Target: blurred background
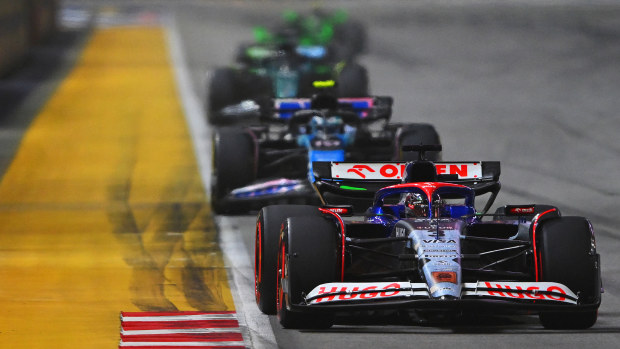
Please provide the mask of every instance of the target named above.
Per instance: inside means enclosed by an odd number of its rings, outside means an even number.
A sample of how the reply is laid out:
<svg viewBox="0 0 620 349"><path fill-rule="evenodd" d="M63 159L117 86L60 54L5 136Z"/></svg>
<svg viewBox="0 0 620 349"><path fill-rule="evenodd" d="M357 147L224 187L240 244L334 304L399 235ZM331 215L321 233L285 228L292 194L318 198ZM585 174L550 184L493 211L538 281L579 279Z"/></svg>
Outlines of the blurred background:
<svg viewBox="0 0 620 349"><path fill-rule="evenodd" d="M188 89L203 118L209 81L216 68L233 64L238 44L253 40L253 28L280 22L283 10L308 11L318 7L330 10L344 9L350 17L364 24L367 35L367 48L357 59L368 71L370 94L394 97L393 121L432 123L440 134L445 161L497 160L502 162L502 190L495 205L538 202L560 206L564 215L587 216L595 226L602 260L605 292L597 326L583 333L542 332L533 321L483 324L482 329L448 329L424 327L355 325L339 327L325 333L282 331L272 317L268 322L277 344L268 335L256 347L365 347L377 345L400 347L492 346L505 348L563 346L614 347L620 338L620 279L618 199L620 195L620 6L617 1L540 0L490 1L464 0L443 1L367 0L351 1L147 0L0 0L0 171L6 172L28 127L71 70L93 33L111 27L160 27L178 38L184 61L170 63L184 66L189 75ZM228 217L211 217L219 234L244 243L245 258L252 258L255 216ZM208 125L195 156L209 158L210 129ZM251 268L245 259L239 268ZM253 280L244 280L251 290ZM5 203L4 210L15 209Z"/></svg>

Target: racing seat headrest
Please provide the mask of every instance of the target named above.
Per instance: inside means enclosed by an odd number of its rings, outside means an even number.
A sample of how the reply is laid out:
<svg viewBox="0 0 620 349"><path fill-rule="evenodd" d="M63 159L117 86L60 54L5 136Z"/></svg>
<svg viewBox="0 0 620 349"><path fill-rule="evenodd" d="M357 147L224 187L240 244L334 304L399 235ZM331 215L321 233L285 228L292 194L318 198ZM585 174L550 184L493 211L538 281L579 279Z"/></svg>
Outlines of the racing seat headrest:
<svg viewBox="0 0 620 349"><path fill-rule="evenodd" d="M311 103L311 109L322 110L326 109L329 110L333 110L338 109L339 105L338 98L330 94L320 93L312 96Z"/></svg>

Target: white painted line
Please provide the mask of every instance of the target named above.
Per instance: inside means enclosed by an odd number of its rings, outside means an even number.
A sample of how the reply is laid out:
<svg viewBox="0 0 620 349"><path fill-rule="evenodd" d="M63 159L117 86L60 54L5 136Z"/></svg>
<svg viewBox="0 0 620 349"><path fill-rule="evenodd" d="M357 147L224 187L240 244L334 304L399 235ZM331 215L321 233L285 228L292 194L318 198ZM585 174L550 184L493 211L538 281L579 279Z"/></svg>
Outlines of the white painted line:
<svg viewBox="0 0 620 349"><path fill-rule="evenodd" d="M247 347L258 349L268 349L278 347L268 317L260 312L254 301L253 269L250 262L250 257L242 243L231 230L231 226L220 226L220 244L225 256L229 274L230 285L235 305L238 315L239 326L243 329L243 336ZM187 69L183 52L182 44L174 18L166 18L168 38L172 61L181 99L191 134L204 188L208 196L210 191L211 155L211 146L208 126L200 103L191 87L191 80Z"/></svg>
<svg viewBox="0 0 620 349"><path fill-rule="evenodd" d="M206 119L203 113L202 105L199 101L194 92L191 81L190 74L187 68L181 39L179 35L177 26L173 15L168 15L165 20L171 57L173 67L177 83L177 87L181 100L189 130L191 135L195 154L204 188L208 197L210 189L210 172L211 174L210 151L211 147L210 140L210 134Z"/></svg>
<svg viewBox="0 0 620 349"><path fill-rule="evenodd" d="M122 322L164 322L171 321L169 322L182 321L191 321L214 320L236 320L237 318L235 314L206 314L202 315L191 315L157 316L121 316Z"/></svg>
<svg viewBox="0 0 620 349"><path fill-rule="evenodd" d="M157 335L162 334L192 334L221 333L241 333L241 330L237 328L192 328L190 329L173 329L151 330L121 330L121 335L127 336L149 335L153 334Z"/></svg>
<svg viewBox="0 0 620 349"><path fill-rule="evenodd" d="M273 330L269 321L269 317L261 312L255 302L254 285L254 271L253 264L242 239L238 237L242 234L236 231L237 229L234 217L220 216L215 220L220 232L220 244L227 258L227 262L231 267L231 273L239 295L241 299L235 300L236 305L243 309L243 316L251 332L254 348L274 348L278 347Z"/></svg>
<svg viewBox="0 0 620 349"><path fill-rule="evenodd" d="M122 340L119 344L119 347L152 347L157 346L170 347L172 346L180 348L185 347L228 347L235 346L244 347L244 341L234 341L212 342L123 342Z"/></svg>

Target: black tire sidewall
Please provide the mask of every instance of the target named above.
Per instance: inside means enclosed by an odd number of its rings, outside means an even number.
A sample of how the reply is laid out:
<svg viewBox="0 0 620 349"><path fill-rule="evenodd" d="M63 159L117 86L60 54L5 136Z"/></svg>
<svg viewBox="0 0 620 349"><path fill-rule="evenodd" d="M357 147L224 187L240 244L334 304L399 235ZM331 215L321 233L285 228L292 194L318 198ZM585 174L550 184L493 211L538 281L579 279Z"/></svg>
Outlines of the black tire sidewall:
<svg viewBox="0 0 620 349"><path fill-rule="evenodd" d="M544 281L557 282L569 287L575 294L580 293L580 301L591 303L599 297L598 273L596 257L590 253L592 244L592 235L589 222L584 217L561 217L544 221L538 229L538 239L541 251L540 278Z"/></svg>
<svg viewBox="0 0 620 349"><path fill-rule="evenodd" d="M214 72L210 80L207 101L207 115L208 121L212 124L217 124L222 122L219 112L222 108L239 102L242 100L242 96L236 92L240 90L239 81L236 71L232 68L217 68Z"/></svg>
<svg viewBox="0 0 620 349"><path fill-rule="evenodd" d="M347 63L343 68L337 78L337 89L339 97L366 97L369 95L368 76L366 69L362 66L356 63Z"/></svg>
<svg viewBox="0 0 620 349"><path fill-rule="evenodd" d="M281 325L287 328L329 328L333 323L333 314L317 314L289 311L287 304L298 304L303 301L302 294L306 294L320 284L336 281L338 273L337 269L338 265L337 256L339 251L337 242L338 228L334 222L322 216L314 217L292 217L287 219L280 238L280 252L284 251L286 258L280 254L279 261L287 261L285 266L288 276L288 293L284 294L283 303L278 310L278 317Z"/></svg>
<svg viewBox="0 0 620 349"><path fill-rule="evenodd" d="M227 213L228 209L233 209L234 206L229 207L222 203L222 199L232 190L249 184L255 180L256 176L256 146L250 134L242 128L228 127L224 127L216 130L213 136L212 155L213 164L212 165L211 195L212 205L216 213Z"/></svg>
<svg viewBox="0 0 620 349"><path fill-rule="evenodd" d="M259 309L265 314L276 314L276 300L277 286L276 284L278 251L281 228L287 217L295 215L314 215L318 216L319 212L317 207L308 205L273 205L262 208L257 216L254 261L256 299Z"/></svg>
<svg viewBox="0 0 620 349"><path fill-rule="evenodd" d="M597 304L600 300L600 267L597 254L592 252L592 233L590 223L584 217L559 217L543 221L539 227L536 238L540 254L540 280L548 282L557 282L566 286L579 296L579 304ZM585 311L565 312L540 312L540 320L545 328L554 329L583 329L591 327L597 321L597 310L589 310Z"/></svg>
<svg viewBox="0 0 620 349"><path fill-rule="evenodd" d="M330 220L324 217L292 217L287 220L289 264L289 287L290 293L287 298L293 303L302 302L301 293L307 293L319 284L336 281L337 247L337 240L338 231L336 225Z"/></svg>

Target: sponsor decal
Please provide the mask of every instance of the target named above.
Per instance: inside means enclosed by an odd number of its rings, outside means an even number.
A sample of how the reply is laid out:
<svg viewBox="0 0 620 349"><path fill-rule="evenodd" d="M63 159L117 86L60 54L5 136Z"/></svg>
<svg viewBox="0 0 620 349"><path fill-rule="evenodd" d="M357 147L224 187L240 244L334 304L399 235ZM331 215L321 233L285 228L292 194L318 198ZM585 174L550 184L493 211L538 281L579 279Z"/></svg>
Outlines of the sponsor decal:
<svg viewBox="0 0 620 349"><path fill-rule="evenodd" d="M434 294L441 292L455 293L455 297L494 297L525 301L535 301L539 300L559 302L570 304L577 304L577 296L567 287L559 283L547 282L491 282L483 281L475 283L466 283L458 285L458 273L454 271L435 271L431 274L436 283L430 287L430 292ZM411 297L429 299L429 286L425 283L393 282L379 282L377 283L330 283L318 285L305 297L309 305L351 300L358 301L368 300L373 301L392 298Z"/></svg>
<svg viewBox="0 0 620 349"><path fill-rule="evenodd" d="M429 239L436 239L438 233L440 237L445 235L445 231L452 231L459 230L459 226L455 223L451 223L441 222L439 224L439 229L434 221L431 225L428 221L424 221L418 222L416 221L411 224L415 230L425 231L428 233L423 235Z"/></svg>
<svg viewBox="0 0 620 349"><path fill-rule="evenodd" d="M370 167L371 166L363 165L354 165L351 169L347 170L347 173L352 173L356 174L361 178L366 179L366 174L365 176L364 171L366 171L370 173L377 172Z"/></svg>
<svg viewBox="0 0 620 349"><path fill-rule="evenodd" d="M440 283L447 282L456 284L457 282L457 273L452 271L436 271L431 273L432 277L435 282L436 283Z"/></svg>
<svg viewBox="0 0 620 349"><path fill-rule="evenodd" d="M509 208L508 213L511 215L516 215L533 214L535 213L535 209L533 206L530 206L526 207L513 207Z"/></svg>
<svg viewBox="0 0 620 349"><path fill-rule="evenodd" d="M402 227L396 227L395 230L395 236L398 237L402 237L406 236L406 229Z"/></svg>
<svg viewBox="0 0 620 349"><path fill-rule="evenodd" d="M327 206L323 206L322 208L339 215L348 215L352 213L352 211L351 207L343 207Z"/></svg>
<svg viewBox="0 0 620 349"><path fill-rule="evenodd" d="M576 304L577 296L567 287L559 283L543 282L526 283L514 282L478 282L475 294L478 295L527 300L548 300Z"/></svg>
<svg viewBox="0 0 620 349"><path fill-rule="evenodd" d="M337 301L355 300L353 299L362 300L388 298L396 296L408 296L412 295L411 287L410 283L384 283L366 283L344 284L328 284L320 285L309 293L307 299L312 299L309 303L314 304ZM323 297L317 297L322 295L326 295Z"/></svg>
<svg viewBox="0 0 620 349"><path fill-rule="evenodd" d="M469 164L436 164L437 174L455 174L459 176L459 178L470 178L470 165L473 173L473 165ZM472 173L471 176L472 178L476 178L481 175L477 174Z"/></svg>
<svg viewBox="0 0 620 349"><path fill-rule="evenodd" d="M378 179L382 180L389 179L402 179L405 173L406 163L349 163L335 162L331 164L332 177L346 179ZM448 174L457 175L459 179L473 179L482 177L482 167L480 162L468 162L464 163L435 163L438 174Z"/></svg>
<svg viewBox="0 0 620 349"><path fill-rule="evenodd" d="M340 147L342 143L340 139L313 139L312 142L312 146L315 148L336 148Z"/></svg>
<svg viewBox="0 0 620 349"><path fill-rule="evenodd" d="M458 272L455 270L457 270L459 266L457 263L453 263L448 265L438 265L432 260L429 262L424 266L428 266L427 270L432 270L432 272Z"/></svg>
<svg viewBox="0 0 620 349"><path fill-rule="evenodd" d="M406 166L404 165L392 165L385 165L380 168L379 173L385 178L391 178L395 177L398 179L402 178L404 171L404 170Z"/></svg>
<svg viewBox="0 0 620 349"><path fill-rule="evenodd" d="M432 294L435 294L439 292L444 293L450 293L454 290L452 288L448 287L444 287L437 285L435 285L431 287L430 290Z"/></svg>
<svg viewBox="0 0 620 349"><path fill-rule="evenodd" d="M456 240L452 239L448 240L436 239L425 239L422 241L426 244L456 244Z"/></svg>

